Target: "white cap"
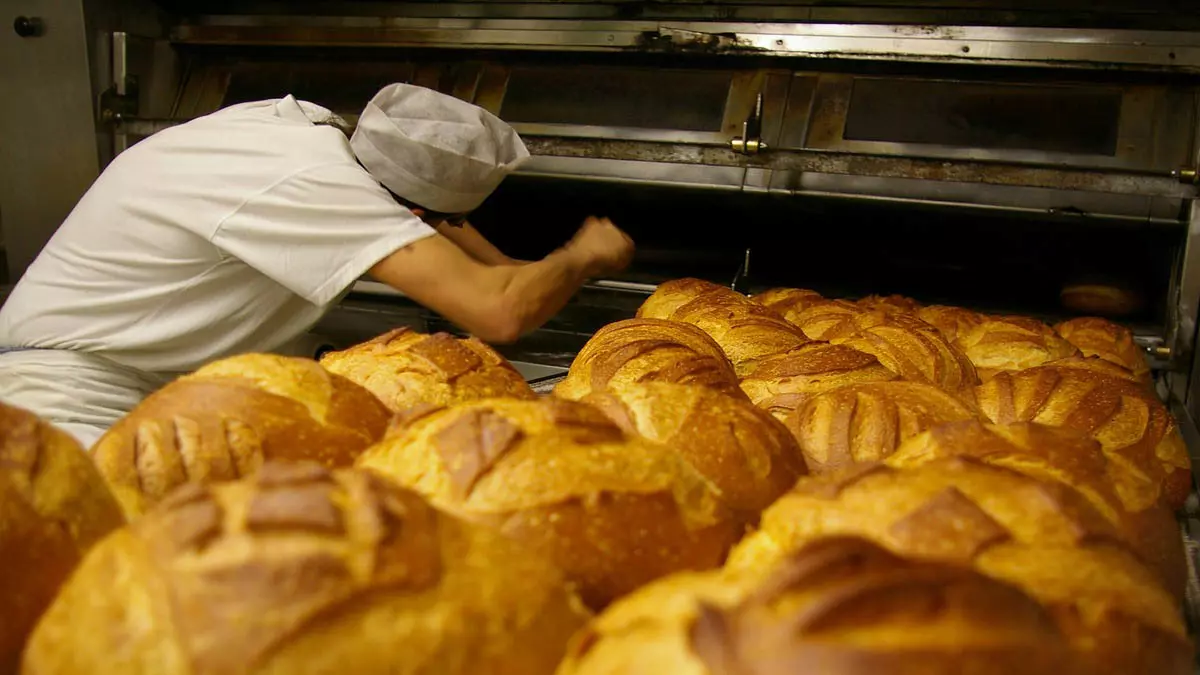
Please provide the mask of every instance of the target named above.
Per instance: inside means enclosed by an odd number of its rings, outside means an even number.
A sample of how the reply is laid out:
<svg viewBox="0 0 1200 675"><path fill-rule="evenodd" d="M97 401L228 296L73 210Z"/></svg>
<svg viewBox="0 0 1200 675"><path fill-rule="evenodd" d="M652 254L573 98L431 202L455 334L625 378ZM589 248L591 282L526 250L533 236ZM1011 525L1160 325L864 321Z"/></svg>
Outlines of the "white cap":
<svg viewBox="0 0 1200 675"><path fill-rule="evenodd" d="M480 107L429 89L407 84L392 84L379 91L364 109L350 143L357 158L373 177L395 194L420 206L442 213L465 213L478 207L505 178L530 156L514 128Z"/></svg>

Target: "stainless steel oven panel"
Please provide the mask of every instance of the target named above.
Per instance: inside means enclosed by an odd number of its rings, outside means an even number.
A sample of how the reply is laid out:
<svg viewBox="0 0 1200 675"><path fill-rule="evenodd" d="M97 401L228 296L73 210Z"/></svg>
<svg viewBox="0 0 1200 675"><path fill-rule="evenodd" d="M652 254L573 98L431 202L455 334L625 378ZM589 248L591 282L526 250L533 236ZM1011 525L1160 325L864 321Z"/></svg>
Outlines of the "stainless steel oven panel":
<svg viewBox="0 0 1200 675"><path fill-rule="evenodd" d="M855 82L877 80L881 78L858 78L852 75L824 74L818 77L805 144L807 148L856 153L992 161L1009 161L1035 164L1076 166L1166 172L1186 164L1191 150L1176 134L1194 124L1196 108L1192 90L1170 90L1164 87L1136 86L1121 89L1121 105L1115 156L1008 149L977 148L940 145L853 140L844 138ZM786 139L796 143L797 133ZM789 128L801 122L788 120Z"/></svg>
<svg viewBox="0 0 1200 675"><path fill-rule="evenodd" d="M996 27L980 26L805 23L610 21L568 19L432 18L373 16L206 15L190 17L171 31L174 41L190 44L229 44L418 46L461 49L498 47L529 50L583 50L587 51L670 50L794 57L832 57L850 59L923 60L968 63L1033 65L1066 68L1125 66L1196 71L1200 66L1200 35L1185 32Z"/></svg>
<svg viewBox="0 0 1200 675"><path fill-rule="evenodd" d="M606 126L547 122L511 122L520 134L606 139L715 144L726 144L741 133L743 124L751 113L759 93L764 94L764 141L772 130L777 134L783 123L782 113L785 105L788 72L753 69L709 71L728 76L730 81L721 116L720 128L712 131L683 130L664 119L661 127ZM461 68L452 91L453 95L475 103L504 118L504 104L513 66L499 63L488 63L476 69ZM613 67L617 71L643 70L662 74L667 79L670 71ZM557 94L552 90L547 90L544 95L551 98ZM554 66L540 66L547 72L555 70Z"/></svg>
<svg viewBox="0 0 1200 675"><path fill-rule="evenodd" d="M746 169L738 167L719 167L658 162L561 157L534 156L517 173L524 175L560 177L568 176L578 179L584 179L662 185L687 185L702 188L722 190L741 190Z"/></svg>
<svg viewBox="0 0 1200 675"><path fill-rule="evenodd" d="M878 199L895 202L921 203L1071 217L1091 216L1145 224L1184 227L1178 218L1184 200L1135 195L941 181L815 173L800 173L776 171L769 190L783 193Z"/></svg>
<svg viewBox="0 0 1200 675"><path fill-rule="evenodd" d="M620 140L659 141L712 144L729 141L729 134L719 133L676 131L662 129L651 129L628 127L608 127L573 125L512 123L512 127L524 136L555 136Z"/></svg>

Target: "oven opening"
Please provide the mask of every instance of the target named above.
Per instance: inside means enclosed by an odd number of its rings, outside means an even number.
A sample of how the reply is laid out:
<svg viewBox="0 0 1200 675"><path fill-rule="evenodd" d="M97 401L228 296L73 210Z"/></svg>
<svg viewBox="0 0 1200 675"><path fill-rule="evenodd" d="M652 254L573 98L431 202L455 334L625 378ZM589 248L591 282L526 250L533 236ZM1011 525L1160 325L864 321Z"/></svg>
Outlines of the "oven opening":
<svg viewBox="0 0 1200 675"><path fill-rule="evenodd" d="M639 248L633 265L620 280L652 283L683 276L696 276L727 284L733 280L749 247L751 260L747 291L774 286L809 287L831 297L856 297L874 293L909 295L925 303L955 304L995 312L1027 314L1051 320L1074 315L1059 299L1064 286L1084 283L1114 286L1143 298L1140 309L1115 319L1146 330L1163 326L1172 268L1183 241L1184 229L1148 223L1117 222L1077 215L1034 214L785 195L770 195L516 176L508 180L471 219L486 236L511 255L527 259L541 257L566 241L588 214L607 216L633 236Z"/></svg>

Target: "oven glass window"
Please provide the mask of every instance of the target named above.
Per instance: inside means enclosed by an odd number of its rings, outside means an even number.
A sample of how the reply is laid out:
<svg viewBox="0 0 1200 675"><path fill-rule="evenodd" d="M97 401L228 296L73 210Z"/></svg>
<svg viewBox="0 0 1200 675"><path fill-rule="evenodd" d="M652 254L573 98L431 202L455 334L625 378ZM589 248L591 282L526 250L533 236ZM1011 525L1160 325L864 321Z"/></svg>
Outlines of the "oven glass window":
<svg viewBox="0 0 1200 675"><path fill-rule="evenodd" d="M726 72L590 67L574 66L570 68L513 68L508 82L500 116L511 123L553 124L681 130L696 132L720 132L733 74Z"/></svg>
<svg viewBox="0 0 1200 675"><path fill-rule="evenodd" d="M1115 156L1121 107L1120 90L1096 87L1003 85L998 84L872 79L855 81L843 138L847 140L921 144L1003 150L1027 150L1092 155Z"/></svg>

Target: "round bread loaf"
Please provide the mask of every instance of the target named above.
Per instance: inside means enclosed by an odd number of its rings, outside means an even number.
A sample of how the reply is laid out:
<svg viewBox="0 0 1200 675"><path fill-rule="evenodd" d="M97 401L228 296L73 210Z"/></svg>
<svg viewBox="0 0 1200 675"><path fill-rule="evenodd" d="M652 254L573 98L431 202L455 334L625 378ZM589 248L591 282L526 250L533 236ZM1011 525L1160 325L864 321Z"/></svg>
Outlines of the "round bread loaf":
<svg viewBox="0 0 1200 675"><path fill-rule="evenodd" d="M1132 332L1121 326L1101 318L1087 317L1074 319L1057 324L1054 328L1057 333L1077 348L1084 356L1100 358L1128 370L1141 379L1148 380L1150 370L1142 349L1134 341Z"/></svg>
<svg viewBox="0 0 1200 675"><path fill-rule="evenodd" d="M879 461L891 455L902 442L932 427L949 422L978 419L978 413L955 397L934 386L917 382L896 381L859 384L838 388L811 398L786 420L787 429L795 436L811 473L817 474L831 472L856 464Z"/></svg>
<svg viewBox="0 0 1200 675"><path fill-rule="evenodd" d="M97 541L124 522L118 505L84 451L70 435L39 419L32 413L0 403L0 599L0 673L16 672L22 647L35 623L86 551Z"/></svg>
<svg viewBox="0 0 1200 675"><path fill-rule="evenodd" d="M1190 672L1191 648L1176 603L1154 575L1130 550L1119 532L1078 493L1058 483L1045 483L1003 468L988 466L970 458L958 457L930 462L901 471L878 464L858 466L852 471L802 479L794 489L765 512L760 530L743 541L730 556L730 569L764 569L786 552L823 537L846 535L867 537L900 555L975 567L977 571L1023 589L1050 611L1061 631L1089 662L1089 673L1120 675L1151 673L1179 675Z"/></svg>
<svg viewBox="0 0 1200 675"><path fill-rule="evenodd" d="M939 459L960 456L973 458L992 466L1004 467L1046 482L1058 482L1078 492L1122 533L1134 552L1155 571L1171 593L1182 600L1187 570L1179 528L1169 509L1157 504L1147 508L1124 503L1113 486L1112 472L1122 470L1109 463L1096 441L1076 431L1035 424L991 425L975 421L950 423L935 427L908 440L886 461L889 466L903 469L921 465Z"/></svg>
<svg viewBox="0 0 1200 675"><path fill-rule="evenodd" d="M533 399L535 394L520 374L510 363L488 346L475 338L459 339L447 333L427 335L402 327L349 349L325 354L320 363L331 372L345 377L375 394L390 410L397 412L422 404L451 405L462 401L506 397Z"/></svg>
<svg viewBox="0 0 1200 675"><path fill-rule="evenodd" d="M565 399L577 400L595 391L602 391L608 387L634 383L663 382L702 386L733 396L742 396L736 374L719 346L702 330L689 324L657 319L632 319L607 325L594 335L577 355L565 379L556 386L554 394Z"/></svg>
<svg viewBox="0 0 1200 675"><path fill-rule="evenodd" d="M1074 368L1093 372L1102 375L1130 381L1142 385L1149 385L1148 376L1142 377L1123 367L1095 356L1087 356L1078 355L1058 360L1045 364L1058 368Z"/></svg>
<svg viewBox="0 0 1200 675"><path fill-rule="evenodd" d="M785 288L775 288L751 297L752 301L756 302L780 314L783 318L791 323L795 322L800 313L809 307L826 301L820 294L815 291L805 289Z"/></svg>
<svg viewBox="0 0 1200 675"><path fill-rule="evenodd" d="M656 290L640 307L637 313L637 318L648 318L668 320L681 307L703 296L714 301L734 301L745 300L746 297L728 287L695 278L683 278L665 282L657 286Z"/></svg>
<svg viewBox="0 0 1200 675"><path fill-rule="evenodd" d="M558 675L740 675L744 674L883 675L1082 675L1086 672L1045 610L1021 591L965 568L900 558L863 539L837 537L817 540L781 558L763 575L704 573L677 574L654 583L615 603L575 637Z"/></svg>
<svg viewBox="0 0 1200 675"><path fill-rule="evenodd" d="M836 337L843 337L857 332L858 328L853 321L863 315L875 313L879 317L874 321L882 321L883 313L851 301L837 299L812 304L796 314L791 320L811 340L829 341Z"/></svg>
<svg viewBox="0 0 1200 675"><path fill-rule="evenodd" d="M597 408L580 403L548 398L536 401L492 400L467 403L450 409L425 408L399 420L387 437L360 457L360 465L385 473L429 498L436 505L471 519L491 524L536 551L548 554L579 585L583 599L596 608L654 579L674 571L717 567L742 527L712 486L673 450L624 433Z"/></svg>
<svg viewBox="0 0 1200 675"><path fill-rule="evenodd" d="M781 354L761 359L741 383L741 387L754 404L783 420L808 399L818 394L852 384L893 380L897 375L879 363L875 356L844 346L813 342Z"/></svg>
<svg viewBox="0 0 1200 675"><path fill-rule="evenodd" d="M1002 372L978 388L978 400L985 417L997 424L1032 422L1077 430L1098 440L1110 462L1120 469L1113 474L1116 487L1124 503L1138 510L1150 507L1161 499L1172 509L1181 509L1191 488L1190 459L1174 419L1164 405L1142 384L1088 369L1049 365L1018 372Z"/></svg>
<svg viewBox="0 0 1200 675"><path fill-rule="evenodd" d="M853 321L857 329L843 337L835 337L830 341L834 344L843 345L874 356L884 366L906 381L927 383L940 388L974 407L975 387L979 382L975 369L966 356L952 345L931 325L908 315L886 315L878 313L856 317Z"/></svg>
<svg viewBox="0 0 1200 675"><path fill-rule="evenodd" d="M743 398L732 398L706 388L666 383L624 384L589 396L582 401L597 407L629 434L636 434L674 450L719 490L724 501L746 521L757 521L758 514L789 489L806 470L795 441L781 423Z"/></svg>
<svg viewBox="0 0 1200 675"><path fill-rule="evenodd" d="M151 395L115 425L92 448L93 459L129 518L138 516L172 489L186 482L208 482L234 479L253 472L266 460L311 460L328 467L349 466L363 449L383 437L390 413L374 395L346 379L328 372L312 360L251 353L215 362L175 381Z"/></svg>
<svg viewBox="0 0 1200 675"><path fill-rule="evenodd" d="M1141 309L1145 304L1142 295L1134 289L1115 284L1101 283L1075 283L1064 286L1060 292L1060 299L1064 307L1075 312L1117 317L1130 315Z"/></svg>
<svg viewBox="0 0 1200 675"><path fill-rule="evenodd" d="M1003 316L999 317L986 317L979 325L958 334L954 344L970 359L983 381L989 380L996 372L1022 370L1077 355L1079 351L1070 343L1057 334L1051 327L1037 320L1025 317Z"/></svg>
<svg viewBox="0 0 1200 675"><path fill-rule="evenodd" d="M986 315L960 307L937 305L920 308L916 313L917 317L938 329L941 334L948 340L953 343L959 336L977 327L987 319Z"/></svg>
<svg viewBox="0 0 1200 675"><path fill-rule="evenodd" d="M719 344L739 376L743 376L755 367L756 362L765 357L789 351L809 341L798 328L788 323L771 311L748 301L711 301L701 298L680 308L673 316L674 320L690 323L705 331Z"/></svg>
<svg viewBox="0 0 1200 675"><path fill-rule="evenodd" d="M94 673L101 664L104 671L143 675L360 673L521 674L552 673L572 631L582 624L586 615L553 565L494 532L439 513L415 495L365 471L344 470L331 474L313 463L266 464L255 477L212 486L190 484L171 494L140 521L111 535L94 549L40 622L24 656L26 675Z"/></svg>
<svg viewBox="0 0 1200 675"><path fill-rule="evenodd" d="M900 295L869 295L857 301L859 305L870 310L881 310L888 313L909 314L915 315L923 306L914 299Z"/></svg>
<svg viewBox="0 0 1200 675"><path fill-rule="evenodd" d="M671 304L667 301L656 302L653 295L638 313L639 318L660 318L692 324L705 332L719 345L739 376L749 371L757 360L767 356L784 352L809 342L803 333L775 312L736 293L713 292L700 295L664 316L659 312L645 310Z"/></svg>

